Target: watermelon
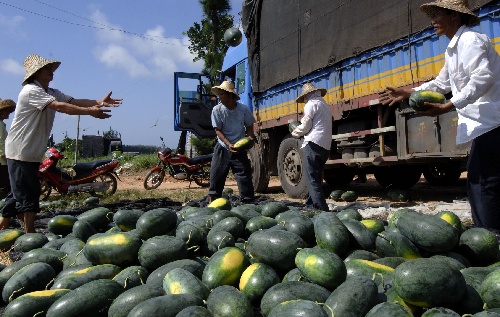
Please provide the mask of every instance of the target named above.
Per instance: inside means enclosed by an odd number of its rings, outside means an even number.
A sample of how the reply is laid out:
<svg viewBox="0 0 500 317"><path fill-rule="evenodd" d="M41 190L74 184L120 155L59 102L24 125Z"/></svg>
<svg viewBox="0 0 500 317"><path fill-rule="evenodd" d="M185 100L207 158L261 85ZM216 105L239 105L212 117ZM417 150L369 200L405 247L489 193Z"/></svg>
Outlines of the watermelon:
<svg viewBox="0 0 500 317"><path fill-rule="evenodd" d="M142 242L139 238L132 234L122 233L105 233L103 234L97 234L89 238L83 249L83 253L88 260L95 264L110 264L121 265L136 262L138 253L142 245Z"/></svg>
<svg viewBox="0 0 500 317"><path fill-rule="evenodd" d="M208 297L210 291L204 283L192 273L188 271L181 268L175 268L168 272L165 276L163 282L163 288L166 295L173 294L191 294L199 297L204 300Z"/></svg>
<svg viewBox="0 0 500 317"><path fill-rule="evenodd" d="M3 229L5 230L0 230L0 250L5 251L12 247L15 243L16 239L25 234L23 230L15 229Z"/></svg>
<svg viewBox="0 0 500 317"><path fill-rule="evenodd" d="M134 287L125 291L121 294L114 300L109 308L108 313L108 317L127 317L130 311L139 303L148 299L165 295L164 290L160 287L154 287L147 284Z"/></svg>
<svg viewBox="0 0 500 317"><path fill-rule="evenodd" d="M254 315L250 300L237 289L235 287L227 285L222 285L212 290L206 301L206 305L208 309L214 316L221 317L253 317Z"/></svg>
<svg viewBox="0 0 500 317"><path fill-rule="evenodd" d="M387 317L412 317L414 316L408 309L397 303L393 302L383 302L378 304L371 309L364 317L378 317L382 316Z"/></svg>
<svg viewBox="0 0 500 317"><path fill-rule="evenodd" d="M20 296L35 291L44 290L47 284L54 278L56 274L53 268L48 264L40 262L36 262L28 265L22 268L13 275L5 284L2 291L2 299L7 303Z"/></svg>
<svg viewBox="0 0 500 317"><path fill-rule="evenodd" d="M112 278L116 281L121 285L127 290L140 285L145 284L149 274L148 270L141 266L129 266L121 271Z"/></svg>
<svg viewBox="0 0 500 317"><path fill-rule="evenodd" d="M242 35L241 31L237 28L235 27L231 27L226 30L223 35L224 41L227 45L233 47L237 46L241 43L242 39Z"/></svg>
<svg viewBox="0 0 500 317"><path fill-rule="evenodd" d="M27 293L15 299L8 304L3 313L2 317L35 316L41 312L45 311L58 299L70 291L66 289L59 289L57 290L44 290Z"/></svg>
<svg viewBox="0 0 500 317"><path fill-rule="evenodd" d="M394 271L393 285L398 295L405 301L416 306L428 308L433 307L449 307L448 305L456 303L461 300L462 296L466 293L466 284L465 279L461 272L455 268L440 260L432 258L421 258L406 261L398 266Z"/></svg>
<svg viewBox="0 0 500 317"><path fill-rule="evenodd" d="M260 299L269 288L278 283L281 282L280 278L274 269L267 265L262 263L254 263L245 269L245 270L241 276L239 283L239 290L251 301L256 299Z"/></svg>
<svg viewBox="0 0 500 317"><path fill-rule="evenodd" d="M292 232L281 230L266 229L257 231L251 234L247 242L246 249L248 256L258 262L264 263L278 271L278 275L282 272L287 272L295 266L294 263L295 257L299 249L306 247L306 244L302 238L296 234Z"/></svg>
<svg viewBox="0 0 500 317"><path fill-rule="evenodd" d="M48 239L44 234L40 233L27 233L17 238L13 246L14 250L22 252L26 252L30 251L34 249L40 248L48 242Z"/></svg>
<svg viewBox="0 0 500 317"><path fill-rule="evenodd" d="M465 256L473 264L480 266L484 266L494 263L499 250L499 243L494 234L488 230L483 228L470 228L461 234L459 240L459 252Z"/></svg>
<svg viewBox="0 0 500 317"><path fill-rule="evenodd" d="M222 197L214 200L208 205L208 207L215 208L223 210L229 210L232 208L231 203L228 199Z"/></svg>
<svg viewBox="0 0 500 317"><path fill-rule="evenodd" d="M331 293L332 292L319 285L312 283L301 281L290 281L279 283L273 286L266 291L260 303L260 310L263 316L267 316L273 308L283 302L300 299L314 301L312 302L324 303Z"/></svg>
<svg viewBox="0 0 500 317"><path fill-rule="evenodd" d="M350 317L363 316L379 302L378 295L378 288L374 281L368 277L360 276L352 276L336 288L331 294L325 302L324 309L328 314L328 316L339 316Z"/></svg>
<svg viewBox="0 0 500 317"><path fill-rule="evenodd" d="M420 91L415 91L410 95L409 100L410 107L417 111L424 111L430 109L424 105L424 102L445 104L446 99L443 94L429 90L422 90Z"/></svg>
<svg viewBox="0 0 500 317"><path fill-rule="evenodd" d="M179 312L188 307L193 306L203 306L204 304L203 299L191 294L171 294L151 298L141 302L133 308L127 316L128 317L139 317L152 316L175 317Z"/></svg>
<svg viewBox="0 0 500 317"><path fill-rule="evenodd" d="M304 248L298 252L295 258L295 264L302 274L310 281L326 288L332 291L345 281L347 275L346 266L340 257L334 253L327 250L316 248Z"/></svg>
<svg viewBox="0 0 500 317"><path fill-rule="evenodd" d="M269 317L294 316L322 317L328 317L327 313L323 309L319 304L312 301L298 299L300 300L294 300L283 302L274 307L270 312L268 316Z"/></svg>
<svg viewBox="0 0 500 317"><path fill-rule="evenodd" d="M47 317L64 317L87 316L102 316L101 312L106 312L109 308L113 300L121 294L124 290L120 284L112 280L106 279L101 279L89 282L67 293L55 301L50 307L47 312Z"/></svg>
<svg viewBox="0 0 500 317"><path fill-rule="evenodd" d="M289 121L288 128L290 133L292 133L294 130L296 128L302 123L298 121L291 121L290 123Z"/></svg>
<svg viewBox="0 0 500 317"><path fill-rule="evenodd" d="M111 279L117 275L121 270L118 266L111 264L104 264L102 265L90 266L58 278L55 280L53 285L50 289L75 289L91 281L102 279Z"/></svg>
<svg viewBox="0 0 500 317"><path fill-rule="evenodd" d="M243 137L233 144L233 149L237 151L237 152L241 152L246 151L253 147L254 143L253 139L249 137Z"/></svg>
<svg viewBox="0 0 500 317"><path fill-rule="evenodd" d="M481 284L480 289L480 295L484 302L487 308L500 308L500 270L495 270L487 275Z"/></svg>
<svg viewBox="0 0 500 317"><path fill-rule="evenodd" d="M48 230L53 233L59 235L66 235L72 232L72 228L77 219L76 217L69 215L57 215L49 220L48 225Z"/></svg>
<svg viewBox="0 0 500 317"><path fill-rule="evenodd" d="M234 247L228 247L221 249L212 255L205 267L202 277L202 281L211 289L215 288L222 285L228 285L237 286L240 280L242 274L250 264L250 261L244 252L238 248Z"/></svg>

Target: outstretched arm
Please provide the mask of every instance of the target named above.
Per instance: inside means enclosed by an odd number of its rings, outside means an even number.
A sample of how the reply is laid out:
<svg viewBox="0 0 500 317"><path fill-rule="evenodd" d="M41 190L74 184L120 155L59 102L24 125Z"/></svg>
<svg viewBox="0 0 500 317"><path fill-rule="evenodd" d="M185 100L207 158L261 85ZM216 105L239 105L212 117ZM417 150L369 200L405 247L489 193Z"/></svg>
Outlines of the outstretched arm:
<svg viewBox="0 0 500 317"><path fill-rule="evenodd" d="M119 106L122 102L122 98L111 98L112 92L111 90L104 98L99 100L83 99L73 99L70 103L79 107L90 107L98 105L99 106L115 107Z"/></svg>
<svg viewBox="0 0 500 317"><path fill-rule="evenodd" d="M56 100L48 104L47 107L56 111L64 113L71 115L89 115L96 118L103 119L111 117L112 116L107 113L111 111L109 110L100 108L104 106L97 105L89 106L78 106L70 103L62 102Z"/></svg>
<svg viewBox="0 0 500 317"><path fill-rule="evenodd" d="M391 106L396 103L409 98L410 96L414 91L415 90L411 89L397 88L388 86L385 91L379 94L379 100L381 104Z"/></svg>

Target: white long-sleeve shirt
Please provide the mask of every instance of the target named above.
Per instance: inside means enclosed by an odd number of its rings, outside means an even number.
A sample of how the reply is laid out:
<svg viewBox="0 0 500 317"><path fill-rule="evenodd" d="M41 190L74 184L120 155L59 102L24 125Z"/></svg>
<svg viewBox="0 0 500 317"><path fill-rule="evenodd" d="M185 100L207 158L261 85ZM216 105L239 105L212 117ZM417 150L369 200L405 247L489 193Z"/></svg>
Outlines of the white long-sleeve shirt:
<svg viewBox="0 0 500 317"><path fill-rule="evenodd" d="M332 139L332 112L330 107L321 96L311 96L305 105L304 110L304 115L299 126L295 128L291 135L297 138L303 136L305 137L302 146L303 148L308 142L312 142L327 150L330 150Z"/></svg>
<svg viewBox="0 0 500 317"><path fill-rule="evenodd" d="M455 105L458 115L458 123L456 140L457 144L465 143L495 128L500 126L500 57L493 47L489 38L485 35L474 31L470 27L462 26L451 40L445 52L445 64L436 78L413 89L418 90L433 90L444 94L452 91L453 97L449 100Z"/></svg>

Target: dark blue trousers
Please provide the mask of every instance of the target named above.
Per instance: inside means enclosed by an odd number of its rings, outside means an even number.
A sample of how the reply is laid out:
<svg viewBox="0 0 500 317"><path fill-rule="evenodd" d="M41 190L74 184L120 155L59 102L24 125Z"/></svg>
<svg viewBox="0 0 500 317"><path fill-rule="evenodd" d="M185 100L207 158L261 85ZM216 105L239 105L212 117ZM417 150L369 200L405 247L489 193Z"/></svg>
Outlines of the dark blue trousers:
<svg viewBox="0 0 500 317"><path fill-rule="evenodd" d="M500 232L500 126L474 139L472 143L471 152L468 160L467 169L468 174L467 181L467 191L469 200L471 207L472 218L475 226L490 229L490 230Z"/></svg>
<svg viewBox="0 0 500 317"><path fill-rule="evenodd" d="M214 147L210 173L210 180L209 195L214 195L221 198L230 167L236 179L240 196L242 201L254 199L254 189L252 179L252 175L251 164L246 152L236 153L231 152L218 143Z"/></svg>
<svg viewBox="0 0 500 317"><path fill-rule="evenodd" d="M307 178L307 185L308 193L306 197L306 207L318 209L318 210L329 211L325 196L323 191L322 184L323 169L329 156L329 151L312 142L308 142L304 148L305 168L305 174Z"/></svg>

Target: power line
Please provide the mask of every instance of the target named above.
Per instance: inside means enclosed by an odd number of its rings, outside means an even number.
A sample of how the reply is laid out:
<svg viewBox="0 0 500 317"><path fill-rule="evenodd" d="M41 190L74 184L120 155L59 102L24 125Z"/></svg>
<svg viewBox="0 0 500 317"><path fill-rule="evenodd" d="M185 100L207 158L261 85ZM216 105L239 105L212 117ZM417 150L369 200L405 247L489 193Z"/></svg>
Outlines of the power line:
<svg viewBox="0 0 500 317"><path fill-rule="evenodd" d="M116 31L135 36L148 40L162 44L171 45L190 46L188 45L178 44L165 42L153 39L152 37L136 33L116 28L97 22L90 20L58 8L52 6L47 4L40 1L35 0L35 1L48 6L52 8L66 13L74 16L88 21L101 26L101 27L97 26L78 23L68 21L52 17L38 13L3 2L0 1L0 4L14 8L18 10L26 12L35 15L48 19L68 24L76 26L84 27L102 30L107 30Z"/></svg>

